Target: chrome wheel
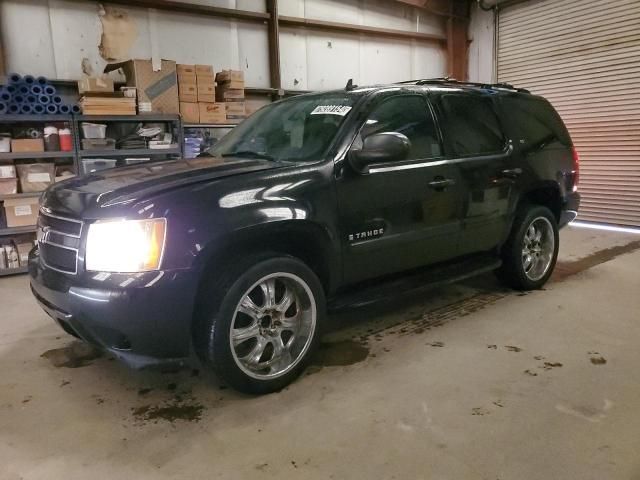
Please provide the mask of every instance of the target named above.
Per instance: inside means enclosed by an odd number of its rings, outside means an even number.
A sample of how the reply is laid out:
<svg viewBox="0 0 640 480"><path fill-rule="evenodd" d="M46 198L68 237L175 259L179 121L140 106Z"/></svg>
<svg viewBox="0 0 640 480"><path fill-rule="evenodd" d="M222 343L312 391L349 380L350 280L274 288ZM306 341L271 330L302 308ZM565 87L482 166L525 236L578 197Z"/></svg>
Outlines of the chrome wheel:
<svg viewBox="0 0 640 480"><path fill-rule="evenodd" d="M555 241L554 230L549 220L544 217L536 217L529 225L524 235L522 249L522 264L524 272L528 279L532 281L538 281L547 273L552 262L555 250Z"/></svg>
<svg viewBox="0 0 640 480"><path fill-rule="evenodd" d="M312 342L316 327L317 313L315 299L308 284L298 276L288 273L273 273L262 278L247 290L236 307L231 325L229 338L234 360L242 371L253 378L267 380L286 374L302 360Z"/></svg>

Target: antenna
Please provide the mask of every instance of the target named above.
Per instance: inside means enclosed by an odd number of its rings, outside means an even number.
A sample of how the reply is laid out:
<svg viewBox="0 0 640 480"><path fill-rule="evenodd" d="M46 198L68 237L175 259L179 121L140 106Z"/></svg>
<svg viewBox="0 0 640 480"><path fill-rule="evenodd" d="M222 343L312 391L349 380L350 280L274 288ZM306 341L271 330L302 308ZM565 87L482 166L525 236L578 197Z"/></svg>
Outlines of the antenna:
<svg viewBox="0 0 640 480"><path fill-rule="evenodd" d="M353 84L353 79L349 79L345 87L345 90L348 91L354 90L358 86Z"/></svg>

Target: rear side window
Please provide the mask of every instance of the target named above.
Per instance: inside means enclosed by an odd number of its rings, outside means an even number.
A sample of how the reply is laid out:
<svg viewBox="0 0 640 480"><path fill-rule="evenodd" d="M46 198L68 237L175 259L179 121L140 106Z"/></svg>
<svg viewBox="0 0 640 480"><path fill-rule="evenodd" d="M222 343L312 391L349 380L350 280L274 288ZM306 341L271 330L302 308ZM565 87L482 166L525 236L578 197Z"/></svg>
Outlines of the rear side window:
<svg viewBox="0 0 640 480"><path fill-rule="evenodd" d="M516 135L515 141L524 147L537 148L552 142L556 141L568 146L572 144L565 126L559 116L550 104L545 100L538 98L518 96L509 96L502 99L502 104Z"/></svg>
<svg viewBox="0 0 640 480"><path fill-rule="evenodd" d="M441 97L440 102L444 116L444 131L450 140L456 154L462 156L487 154L501 152L505 145L505 138L489 98L462 94L446 94Z"/></svg>

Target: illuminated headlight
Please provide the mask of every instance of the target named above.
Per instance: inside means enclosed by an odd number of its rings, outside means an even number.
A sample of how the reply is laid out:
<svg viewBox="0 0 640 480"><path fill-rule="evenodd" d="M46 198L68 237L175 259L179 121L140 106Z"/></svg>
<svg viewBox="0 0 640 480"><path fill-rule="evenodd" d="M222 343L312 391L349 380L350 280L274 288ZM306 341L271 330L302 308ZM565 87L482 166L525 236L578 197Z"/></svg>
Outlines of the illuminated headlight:
<svg viewBox="0 0 640 480"><path fill-rule="evenodd" d="M119 272L128 273L149 271L159 269L163 253L166 231L166 218L145 220L99 221L90 225L88 233L85 259L86 269L90 271Z"/></svg>

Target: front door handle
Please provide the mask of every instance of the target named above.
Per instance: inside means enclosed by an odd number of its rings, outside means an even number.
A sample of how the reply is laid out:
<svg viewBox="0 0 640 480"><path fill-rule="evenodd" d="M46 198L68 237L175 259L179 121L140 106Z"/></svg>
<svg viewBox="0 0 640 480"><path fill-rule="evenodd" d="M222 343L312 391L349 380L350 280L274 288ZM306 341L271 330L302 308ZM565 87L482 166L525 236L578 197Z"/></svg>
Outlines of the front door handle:
<svg viewBox="0 0 640 480"><path fill-rule="evenodd" d="M429 187L435 190L440 191L445 189L446 187L454 185L456 183L454 179L452 179L441 177L435 177L432 181L428 183Z"/></svg>
<svg viewBox="0 0 640 480"><path fill-rule="evenodd" d="M506 169L501 171L501 176L507 178L514 179L520 176L523 172L522 168L514 168L512 169Z"/></svg>

